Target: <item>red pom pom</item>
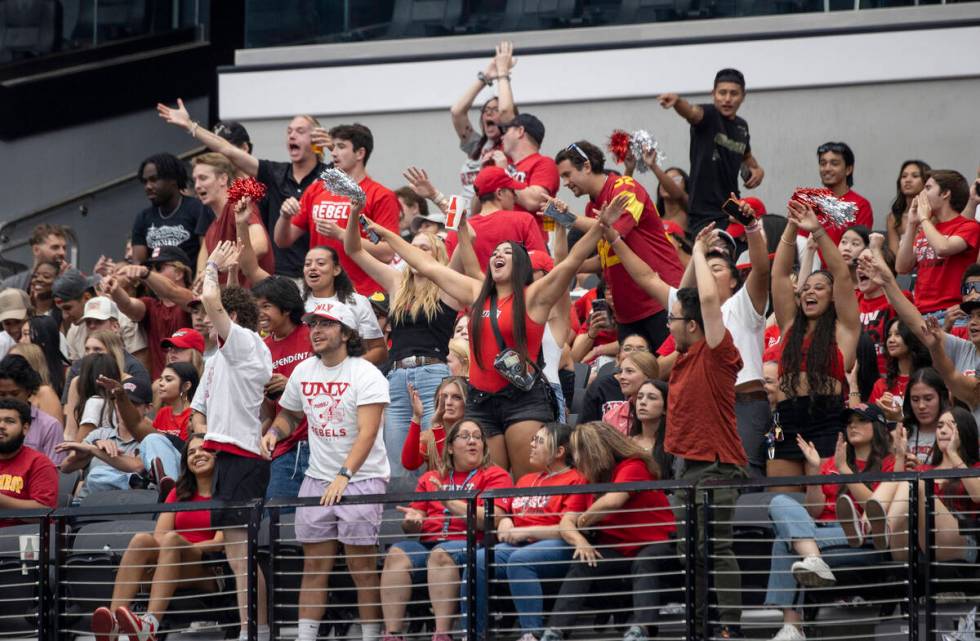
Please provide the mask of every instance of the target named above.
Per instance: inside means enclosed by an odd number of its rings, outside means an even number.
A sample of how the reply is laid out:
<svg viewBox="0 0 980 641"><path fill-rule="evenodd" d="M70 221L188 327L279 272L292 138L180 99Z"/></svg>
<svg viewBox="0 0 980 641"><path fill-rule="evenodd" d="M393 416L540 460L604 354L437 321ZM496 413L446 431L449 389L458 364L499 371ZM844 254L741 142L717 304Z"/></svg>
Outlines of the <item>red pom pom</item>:
<svg viewBox="0 0 980 641"><path fill-rule="evenodd" d="M229 200L233 205L237 203L242 199L246 197L250 198L253 203L257 203L265 196L267 189L265 185L252 177L248 177L235 180L228 188L228 196Z"/></svg>
<svg viewBox="0 0 980 641"><path fill-rule="evenodd" d="M612 154L617 163L623 163L630 151L631 137L629 133L623 130L618 129L613 131L610 136L607 148Z"/></svg>

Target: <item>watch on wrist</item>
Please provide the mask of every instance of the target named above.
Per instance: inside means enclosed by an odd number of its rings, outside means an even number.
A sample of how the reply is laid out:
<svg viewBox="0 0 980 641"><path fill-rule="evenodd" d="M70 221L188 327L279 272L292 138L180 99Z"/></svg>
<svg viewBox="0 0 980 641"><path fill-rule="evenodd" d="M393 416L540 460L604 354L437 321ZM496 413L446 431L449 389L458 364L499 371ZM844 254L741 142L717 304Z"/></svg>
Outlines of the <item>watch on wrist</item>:
<svg viewBox="0 0 980 641"><path fill-rule="evenodd" d="M342 476L350 480L353 474L347 467L341 467L338 472L336 476Z"/></svg>
<svg viewBox="0 0 980 641"><path fill-rule="evenodd" d="M487 86L493 86L493 78L486 75L483 71L477 73L477 78Z"/></svg>

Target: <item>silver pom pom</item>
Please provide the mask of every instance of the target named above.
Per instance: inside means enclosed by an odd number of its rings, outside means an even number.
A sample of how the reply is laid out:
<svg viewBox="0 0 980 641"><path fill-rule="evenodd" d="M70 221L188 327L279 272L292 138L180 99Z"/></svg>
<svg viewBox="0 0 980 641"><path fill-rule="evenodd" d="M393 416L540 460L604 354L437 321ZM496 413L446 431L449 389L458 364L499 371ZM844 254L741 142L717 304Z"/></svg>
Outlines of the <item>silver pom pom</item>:
<svg viewBox="0 0 980 641"><path fill-rule="evenodd" d="M328 168L323 171L319 177L329 191L337 195L346 197L350 199L352 203L362 205L365 201L365 194L358 184L345 173L339 169L333 168Z"/></svg>
<svg viewBox="0 0 980 641"><path fill-rule="evenodd" d="M659 148L659 144L648 131L640 129L632 133L631 138L631 151L636 161L636 170L643 173L650 169L643 160L643 152L656 151L656 161L658 165L664 165L666 160L666 156Z"/></svg>
<svg viewBox="0 0 980 641"><path fill-rule="evenodd" d="M840 229L844 229L852 226L856 219L857 207L855 203L842 200L825 188L798 188L794 194L792 199L805 203L812 207L821 223L825 227L830 226Z"/></svg>

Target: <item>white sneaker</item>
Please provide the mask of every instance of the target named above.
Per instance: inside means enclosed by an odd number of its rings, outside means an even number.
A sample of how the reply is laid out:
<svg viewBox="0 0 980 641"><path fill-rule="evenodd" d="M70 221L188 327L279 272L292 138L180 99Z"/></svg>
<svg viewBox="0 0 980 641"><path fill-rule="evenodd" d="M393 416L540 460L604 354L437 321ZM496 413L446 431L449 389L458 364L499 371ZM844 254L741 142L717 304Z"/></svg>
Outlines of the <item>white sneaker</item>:
<svg viewBox="0 0 980 641"><path fill-rule="evenodd" d="M889 528L887 522L887 514L883 505L876 498L870 498L865 505L865 514L868 518L870 529L870 534L875 550L887 550L889 547Z"/></svg>
<svg viewBox="0 0 980 641"><path fill-rule="evenodd" d="M798 584L808 587L828 587L836 584L836 578L829 567L823 559L818 556L812 555L804 558L803 560L793 563L791 571Z"/></svg>
<svg viewBox="0 0 980 641"><path fill-rule="evenodd" d="M517 641L539 641L537 637L533 634L529 632L525 632Z"/></svg>
<svg viewBox="0 0 980 641"><path fill-rule="evenodd" d="M772 641L805 641L806 638L804 634L797 626L789 624L784 624L783 626L772 639Z"/></svg>

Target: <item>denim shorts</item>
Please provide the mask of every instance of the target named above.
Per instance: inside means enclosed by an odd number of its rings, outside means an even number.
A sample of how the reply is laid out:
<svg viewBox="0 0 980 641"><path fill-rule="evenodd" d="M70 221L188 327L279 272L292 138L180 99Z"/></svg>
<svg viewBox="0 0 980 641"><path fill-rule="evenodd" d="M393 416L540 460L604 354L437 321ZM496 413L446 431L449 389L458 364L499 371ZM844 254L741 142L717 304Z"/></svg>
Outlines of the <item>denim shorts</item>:
<svg viewBox="0 0 980 641"><path fill-rule="evenodd" d="M477 422L485 435L489 437L503 434L510 425L524 421L539 421L544 423L556 420L552 400L553 392L549 384L539 376L533 387L526 392L509 385L499 392L492 393L479 390L471 386L467 398L465 410L465 418Z"/></svg>

